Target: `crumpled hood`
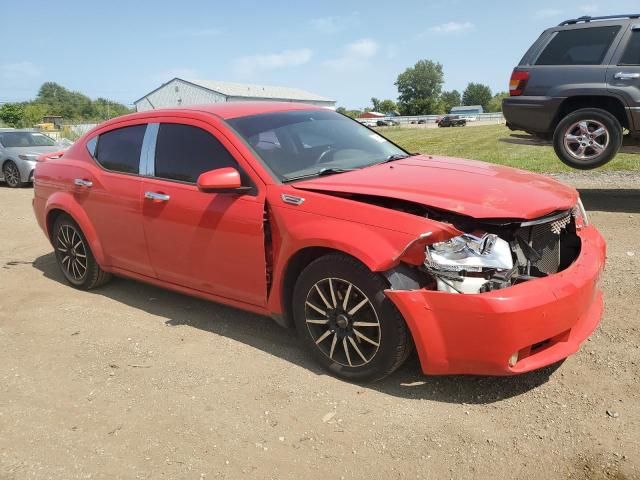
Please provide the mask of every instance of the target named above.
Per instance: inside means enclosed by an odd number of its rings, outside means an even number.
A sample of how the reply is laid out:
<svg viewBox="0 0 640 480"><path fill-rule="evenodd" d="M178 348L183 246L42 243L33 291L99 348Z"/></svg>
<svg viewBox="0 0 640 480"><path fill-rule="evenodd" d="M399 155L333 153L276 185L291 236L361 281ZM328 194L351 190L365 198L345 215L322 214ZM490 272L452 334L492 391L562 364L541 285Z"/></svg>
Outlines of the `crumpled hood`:
<svg viewBox="0 0 640 480"><path fill-rule="evenodd" d="M579 195L576 190L548 177L524 171L482 162L453 158L421 155L355 171L302 181L292 184L295 188L323 192L347 193L400 199L480 219L498 218L532 220L554 211L571 209L576 203Z"/></svg>
<svg viewBox="0 0 640 480"><path fill-rule="evenodd" d="M5 151L11 155L17 156L20 155L32 155L37 156L41 155L45 153L50 153L62 150L66 147L59 145L54 145L52 146L38 146L16 147L5 147Z"/></svg>

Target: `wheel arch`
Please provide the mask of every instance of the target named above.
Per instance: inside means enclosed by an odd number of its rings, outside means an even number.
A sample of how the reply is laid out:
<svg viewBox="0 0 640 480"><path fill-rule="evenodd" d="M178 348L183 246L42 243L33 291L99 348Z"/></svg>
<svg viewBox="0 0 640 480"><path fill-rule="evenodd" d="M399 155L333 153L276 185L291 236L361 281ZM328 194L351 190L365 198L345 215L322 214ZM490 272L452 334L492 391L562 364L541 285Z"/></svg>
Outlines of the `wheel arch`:
<svg viewBox="0 0 640 480"><path fill-rule="evenodd" d="M598 108L606 111L613 115L620 123L623 127L631 130L633 126L632 120L623 102L617 97L610 95L580 95L569 97L563 100L560 104L552 124L552 128L554 131L562 119L574 111L585 108Z"/></svg>
<svg viewBox="0 0 640 480"><path fill-rule="evenodd" d="M282 313L276 320L283 326L288 327L293 326L293 320L291 310L292 306L293 294L296 282L301 272L311 263L318 258L331 254L340 254L352 258L366 266L366 263L359 258L343 250L331 247L323 246L307 246L297 251L289 257L281 275L279 301Z"/></svg>
<svg viewBox="0 0 640 480"><path fill-rule="evenodd" d="M92 252L98 264L102 267L107 263L104 251L95 229L87 214L72 196L65 192L57 192L48 199L45 209L45 224L47 236L53 245L53 229L55 222L60 215L67 214L77 223L88 242Z"/></svg>

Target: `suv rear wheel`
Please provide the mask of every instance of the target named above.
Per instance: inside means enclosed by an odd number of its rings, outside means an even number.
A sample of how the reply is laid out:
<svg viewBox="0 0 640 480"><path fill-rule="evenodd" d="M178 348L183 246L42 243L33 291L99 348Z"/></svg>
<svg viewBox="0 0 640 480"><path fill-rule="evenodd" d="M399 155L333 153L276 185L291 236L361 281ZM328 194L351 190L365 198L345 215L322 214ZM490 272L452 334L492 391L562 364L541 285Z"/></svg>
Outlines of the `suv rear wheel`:
<svg viewBox="0 0 640 480"><path fill-rule="evenodd" d="M584 170L597 168L607 163L616 155L622 144L622 128L619 121L611 114L605 110L594 108L586 108L574 111L560 121L555 130L553 140L554 149L561 161L570 167Z"/></svg>

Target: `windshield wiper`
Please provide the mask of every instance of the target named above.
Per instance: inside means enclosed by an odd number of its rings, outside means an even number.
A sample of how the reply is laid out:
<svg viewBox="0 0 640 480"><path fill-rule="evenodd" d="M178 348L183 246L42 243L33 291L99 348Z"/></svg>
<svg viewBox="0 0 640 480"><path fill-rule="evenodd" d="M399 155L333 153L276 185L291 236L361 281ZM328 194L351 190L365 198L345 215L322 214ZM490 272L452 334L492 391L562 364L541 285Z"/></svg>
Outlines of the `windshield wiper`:
<svg viewBox="0 0 640 480"><path fill-rule="evenodd" d="M353 171L358 169L345 169L341 168L325 167L315 172L307 174L296 176L289 177L285 177L284 181L287 182L308 178L336 174L348 172Z"/></svg>
<svg viewBox="0 0 640 480"><path fill-rule="evenodd" d="M384 161L378 162L381 164L403 159L408 158L408 157L418 155L416 154L409 154L403 153L401 154L394 154L390 155L383 160Z"/></svg>

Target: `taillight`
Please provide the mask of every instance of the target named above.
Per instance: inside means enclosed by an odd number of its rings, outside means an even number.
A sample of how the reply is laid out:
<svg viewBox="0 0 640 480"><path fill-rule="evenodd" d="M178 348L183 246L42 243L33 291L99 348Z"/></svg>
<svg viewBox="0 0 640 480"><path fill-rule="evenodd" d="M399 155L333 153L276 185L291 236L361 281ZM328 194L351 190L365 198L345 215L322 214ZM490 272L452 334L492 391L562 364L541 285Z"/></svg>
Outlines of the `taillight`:
<svg viewBox="0 0 640 480"><path fill-rule="evenodd" d="M525 71L520 71L514 70L512 74L510 79L509 90L510 96L517 96L522 95L528 81L529 77L529 72Z"/></svg>

